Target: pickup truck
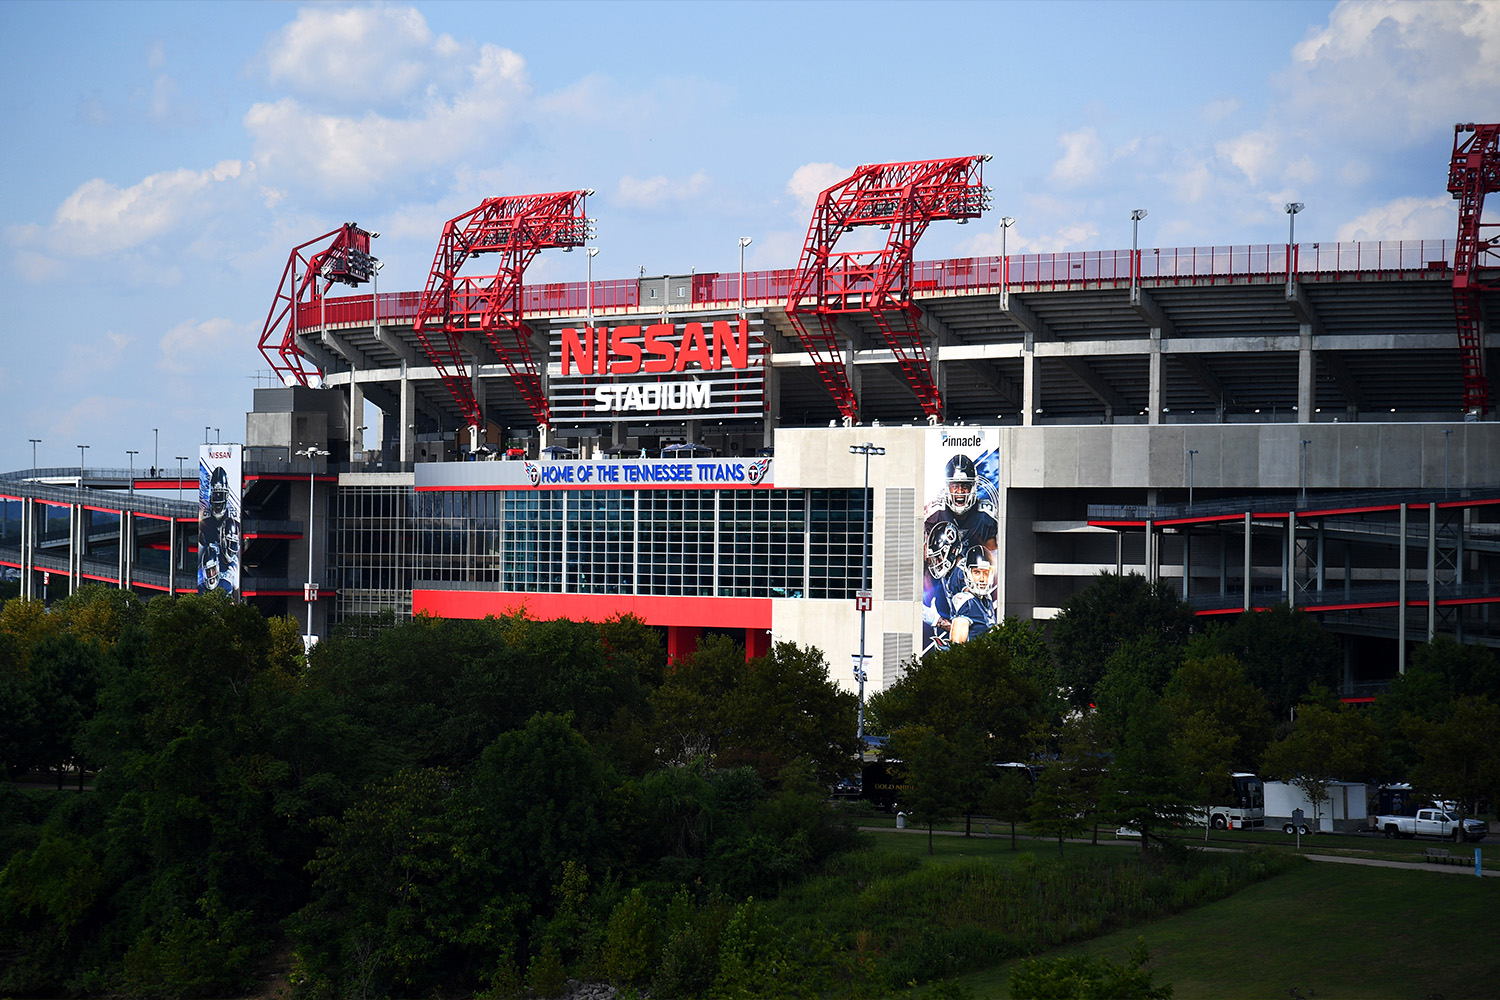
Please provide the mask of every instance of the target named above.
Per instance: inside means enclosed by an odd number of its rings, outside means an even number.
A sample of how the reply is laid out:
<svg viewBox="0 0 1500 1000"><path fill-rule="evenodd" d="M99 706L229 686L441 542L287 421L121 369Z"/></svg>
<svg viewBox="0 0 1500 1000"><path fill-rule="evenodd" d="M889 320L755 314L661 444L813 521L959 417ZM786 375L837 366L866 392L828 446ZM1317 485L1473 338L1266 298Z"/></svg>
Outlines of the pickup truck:
<svg viewBox="0 0 1500 1000"><path fill-rule="evenodd" d="M1427 808L1418 810L1416 816L1376 816L1376 827L1390 839L1426 836L1447 839L1473 841L1483 840L1489 830L1484 822L1474 819L1463 819L1461 831L1455 816L1442 809Z"/></svg>

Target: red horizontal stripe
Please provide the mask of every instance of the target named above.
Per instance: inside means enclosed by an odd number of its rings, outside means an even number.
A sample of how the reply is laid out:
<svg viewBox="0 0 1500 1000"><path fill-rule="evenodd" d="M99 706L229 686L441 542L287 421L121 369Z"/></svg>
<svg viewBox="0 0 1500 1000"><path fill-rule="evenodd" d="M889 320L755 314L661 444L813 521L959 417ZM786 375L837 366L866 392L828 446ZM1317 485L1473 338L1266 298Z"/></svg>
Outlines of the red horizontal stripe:
<svg viewBox="0 0 1500 1000"><path fill-rule="evenodd" d="M476 591L424 590L413 590L413 612L448 618L479 618L489 615L505 615L523 609L528 617L542 620L560 618L575 620L601 621L616 615L632 614L651 624L715 627L771 628L772 604L771 598L730 598L595 594L567 594Z"/></svg>

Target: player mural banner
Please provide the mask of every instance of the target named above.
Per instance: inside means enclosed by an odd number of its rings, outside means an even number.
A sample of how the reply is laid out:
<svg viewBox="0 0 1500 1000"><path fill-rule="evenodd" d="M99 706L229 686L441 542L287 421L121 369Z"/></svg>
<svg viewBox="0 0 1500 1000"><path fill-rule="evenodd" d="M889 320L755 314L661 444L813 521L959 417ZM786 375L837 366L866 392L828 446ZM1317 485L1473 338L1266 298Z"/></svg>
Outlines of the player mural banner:
<svg viewBox="0 0 1500 1000"><path fill-rule="evenodd" d="M203 593L217 589L231 595L238 594L241 584L240 563L242 458L241 446L229 444L200 445L199 481L198 572L198 592Z"/></svg>
<svg viewBox="0 0 1500 1000"><path fill-rule="evenodd" d="M999 447L999 430L961 427L931 430L927 443L923 483L926 500L924 526L922 654L976 639L996 623Z"/></svg>

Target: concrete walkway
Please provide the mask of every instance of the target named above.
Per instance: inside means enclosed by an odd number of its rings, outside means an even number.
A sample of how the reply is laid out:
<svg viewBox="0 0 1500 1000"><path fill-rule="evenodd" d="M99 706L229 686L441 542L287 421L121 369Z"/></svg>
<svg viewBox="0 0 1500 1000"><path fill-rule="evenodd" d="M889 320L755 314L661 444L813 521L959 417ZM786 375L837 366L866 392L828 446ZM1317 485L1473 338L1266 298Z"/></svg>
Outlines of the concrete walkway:
<svg viewBox="0 0 1500 1000"><path fill-rule="evenodd" d="M1329 855L1299 853L1299 856L1315 862L1358 865L1399 869L1416 870L1474 876L1472 859L1465 864L1441 864L1397 861ZM903 829L861 826L859 832L927 835L926 827L910 826ZM1119 845L1139 848L1139 838L1111 838L1101 836L1097 846ZM1010 839L1009 832L997 833L973 832L972 839ZM1055 844L1055 838L1041 838L1017 832L1016 840L1040 841ZM964 837L963 832L954 830L933 830L933 836ZM1217 846L1200 846L1199 849L1218 852L1231 852L1240 848ZM1072 844L1093 845L1092 838L1066 838L1065 843ZM1500 871L1484 870L1480 877L1500 878ZM1500 845L1494 849L1500 853Z"/></svg>

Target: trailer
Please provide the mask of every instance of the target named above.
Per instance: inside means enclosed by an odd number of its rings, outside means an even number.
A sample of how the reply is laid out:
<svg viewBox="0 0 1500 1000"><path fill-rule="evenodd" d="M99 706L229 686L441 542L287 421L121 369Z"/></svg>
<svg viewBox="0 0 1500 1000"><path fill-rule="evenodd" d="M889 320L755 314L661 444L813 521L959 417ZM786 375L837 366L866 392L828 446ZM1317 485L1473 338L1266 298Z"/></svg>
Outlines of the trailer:
<svg viewBox="0 0 1500 1000"><path fill-rule="evenodd" d="M1311 799L1296 785L1282 781L1264 781L1265 827L1289 833L1298 832L1293 820L1293 810L1301 809L1304 815L1303 832L1353 833L1367 828L1370 815L1369 805L1370 789L1365 783L1330 781L1327 786L1328 797L1315 807Z"/></svg>

